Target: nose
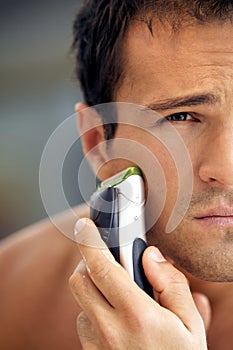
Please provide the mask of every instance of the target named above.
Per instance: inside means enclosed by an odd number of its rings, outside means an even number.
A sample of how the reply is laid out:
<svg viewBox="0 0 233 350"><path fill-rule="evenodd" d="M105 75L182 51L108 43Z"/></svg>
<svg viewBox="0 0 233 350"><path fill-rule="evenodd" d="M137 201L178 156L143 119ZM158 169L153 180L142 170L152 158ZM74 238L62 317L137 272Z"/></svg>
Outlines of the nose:
<svg viewBox="0 0 233 350"><path fill-rule="evenodd" d="M205 146L202 151L202 154L200 154L200 160L199 175L202 181L216 187L233 187L233 125L222 126L217 132L209 132L209 137L206 138L205 142Z"/></svg>

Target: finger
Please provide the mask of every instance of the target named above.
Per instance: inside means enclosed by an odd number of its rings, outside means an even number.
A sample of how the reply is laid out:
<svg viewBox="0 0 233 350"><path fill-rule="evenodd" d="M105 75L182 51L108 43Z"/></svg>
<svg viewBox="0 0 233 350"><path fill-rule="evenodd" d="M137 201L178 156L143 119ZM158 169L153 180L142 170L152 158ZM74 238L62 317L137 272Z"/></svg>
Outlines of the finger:
<svg viewBox="0 0 233 350"><path fill-rule="evenodd" d="M75 299L83 310L84 310L90 320L96 324L98 323L100 316L108 317L108 312L111 311L111 307L102 294L94 284L90 278L86 269L85 262L81 261L69 280L69 285L72 293Z"/></svg>
<svg viewBox="0 0 233 350"><path fill-rule="evenodd" d="M209 300L205 295L200 293L195 292L191 294L193 295L192 296L196 306L204 322L205 327L206 331L207 332L210 326L211 320L211 308Z"/></svg>
<svg viewBox="0 0 233 350"><path fill-rule="evenodd" d="M81 312L78 317L77 320L77 330L78 334L83 350L98 350L100 349L94 328L91 322L87 316L84 312Z"/></svg>
<svg viewBox="0 0 233 350"><path fill-rule="evenodd" d="M156 247L148 247L144 253L143 258L143 264L146 276L156 292L160 293L160 299L159 297L160 304L171 311L179 317L186 327L190 330L203 322L197 310L194 302L191 293L188 283L184 275L165 259Z"/></svg>
<svg viewBox="0 0 233 350"><path fill-rule="evenodd" d="M92 221L88 219L81 219L76 226L77 240L79 248L87 267L88 273L95 285L101 292L112 306L116 308L121 307L126 303L130 304L132 293L135 293L135 284L122 266L116 262L114 258L101 239L98 230Z"/></svg>

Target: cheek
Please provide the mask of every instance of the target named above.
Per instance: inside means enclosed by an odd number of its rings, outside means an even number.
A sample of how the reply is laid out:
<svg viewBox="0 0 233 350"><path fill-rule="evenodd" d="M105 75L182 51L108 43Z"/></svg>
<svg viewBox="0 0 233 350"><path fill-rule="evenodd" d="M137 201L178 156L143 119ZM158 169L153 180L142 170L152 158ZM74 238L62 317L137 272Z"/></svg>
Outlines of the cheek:
<svg viewBox="0 0 233 350"><path fill-rule="evenodd" d="M191 174L193 178L193 193L198 192L200 192L203 188L203 184L200 178L200 170L202 162L202 155L205 154L206 148L206 147L210 147L208 145L204 145L200 143L200 138L196 139L191 143L186 144L187 148L190 158L192 169L191 168L192 173Z"/></svg>
<svg viewBox="0 0 233 350"><path fill-rule="evenodd" d="M178 177L176 165L172 156L169 151L161 142L161 141L147 132L135 127L123 127L121 126L116 134L116 137L112 141L111 148L109 151L109 157L112 161L113 167L121 168L123 164L127 165L136 164L141 168L145 175L146 181L150 182L154 179L159 176L162 171L163 174L168 186L173 186Z"/></svg>
<svg viewBox="0 0 233 350"><path fill-rule="evenodd" d="M179 184L179 175L175 159L174 158L166 147L159 141L152 137L149 141L148 147L150 150L152 155L156 161L159 165L161 170L161 174L155 170L152 175L149 170L149 176L150 174L149 180L152 184L151 189L155 194L159 189L160 184L156 181L158 177L162 175L164 179L165 183L166 199L166 207L170 207L172 206L177 195ZM155 186L157 182L157 187Z"/></svg>
<svg viewBox="0 0 233 350"><path fill-rule="evenodd" d="M130 165L136 165L140 167L144 174L147 197L147 202L146 213L148 217L147 222L150 227L154 224L157 219L161 216L160 220L165 224L170 216L175 204L179 188L179 176L174 158L165 146L156 138L148 133L136 128L120 126L116 135L111 145L111 150L108 155L111 159L111 167L113 174L121 170Z"/></svg>

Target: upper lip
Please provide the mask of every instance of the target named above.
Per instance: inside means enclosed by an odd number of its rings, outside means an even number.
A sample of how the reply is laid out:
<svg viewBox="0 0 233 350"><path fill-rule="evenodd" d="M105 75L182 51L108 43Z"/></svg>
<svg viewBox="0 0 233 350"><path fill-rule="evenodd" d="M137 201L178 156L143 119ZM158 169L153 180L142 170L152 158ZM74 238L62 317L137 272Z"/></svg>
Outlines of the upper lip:
<svg viewBox="0 0 233 350"><path fill-rule="evenodd" d="M201 218L208 217L218 217L216 216L222 217L226 217L233 216L233 207L225 206L220 206L215 208L209 209L205 211L198 213L195 217L199 219Z"/></svg>

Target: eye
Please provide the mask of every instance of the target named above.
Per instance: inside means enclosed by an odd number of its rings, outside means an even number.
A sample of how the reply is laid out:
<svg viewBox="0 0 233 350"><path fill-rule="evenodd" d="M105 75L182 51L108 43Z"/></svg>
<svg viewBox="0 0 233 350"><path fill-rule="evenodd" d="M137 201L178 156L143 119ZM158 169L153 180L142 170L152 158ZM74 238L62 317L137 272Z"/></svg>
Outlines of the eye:
<svg viewBox="0 0 233 350"><path fill-rule="evenodd" d="M190 114L185 112L180 112L182 113L177 113L170 115L166 117L165 116L165 120L172 122L176 122L189 121L198 121L197 119L193 118Z"/></svg>

